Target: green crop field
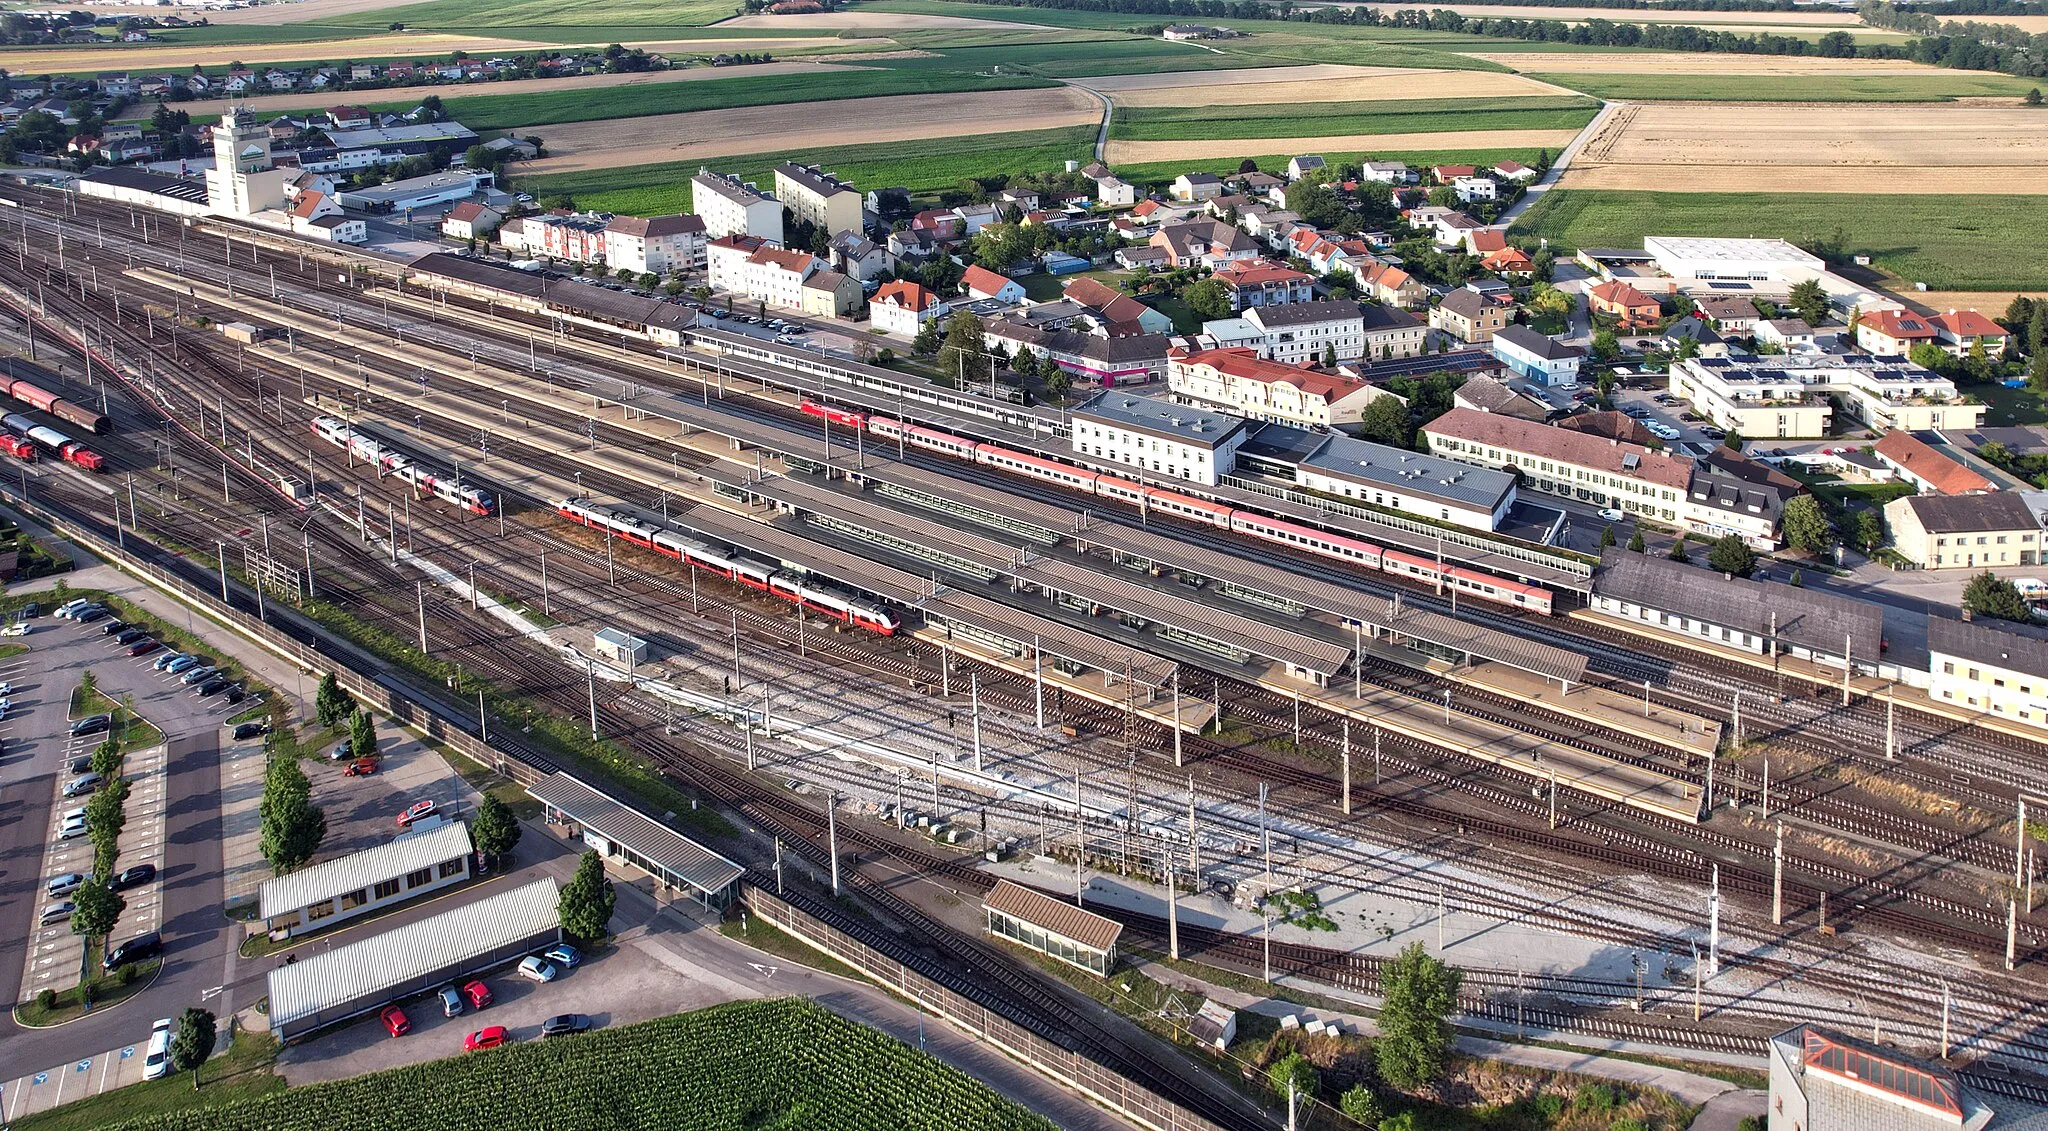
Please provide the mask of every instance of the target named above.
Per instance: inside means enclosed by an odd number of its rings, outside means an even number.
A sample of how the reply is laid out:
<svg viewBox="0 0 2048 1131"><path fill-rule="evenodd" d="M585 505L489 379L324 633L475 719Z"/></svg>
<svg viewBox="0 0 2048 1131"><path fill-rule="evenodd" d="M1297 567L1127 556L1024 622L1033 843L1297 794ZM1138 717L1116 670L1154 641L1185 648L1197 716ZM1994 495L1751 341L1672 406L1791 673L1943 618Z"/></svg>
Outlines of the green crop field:
<svg viewBox="0 0 2048 1131"><path fill-rule="evenodd" d="M1323 156L1332 164L1373 160L1401 161L1419 167L1441 164L1473 164L1488 166L1504 160L1513 160L1534 166L1537 161L1537 149L1470 149L1469 150L1324 152ZM1165 184L1183 172L1208 172L1221 176L1237 173L1242 157L1203 160L1120 164L1115 169L1120 177L1138 184ZM1259 169L1280 175L1294 153L1252 156Z"/></svg>
<svg viewBox="0 0 2048 1131"><path fill-rule="evenodd" d="M589 121L749 106L894 95L1050 87L1053 81L1019 74L980 76L962 69L872 67L831 74L782 74L717 80L571 89L512 95L467 94L443 96L445 112L475 130L525 129L559 123ZM376 110L407 110L413 103L372 104Z"/></svg>
<svg viewBox="0 0 2048 1131"><path fill-rule="evenodd" d="M517 188L543 199L554 194L569 194L579 207L632 215L656 215L691 211L689 177L705 164L762 184L769 181L772 166L785 160L822 165L866 188L904 187L919 195L953 187L969 177L1056 171L1069 159L1086 160L1095 135L1093 127L1071 128L765 153L517 178Z"/></svg>
<svg viewBox="0 0 2048 1131"><path fill-rule="evenodd" d="M1112 137L1133 140L1178 140L1223 137L1310 137L1331 135L1439 132L1515 129L1581 129L1598 110L1594 101L1580 98L1407 100L1226 107L1118 108L1112 126Z"/></svg>
<svg viewBox="0 0 2048 1131"><path fill-rule="evenodd" d="M1947 101L1962 97L2000 96L2019 97L2041 82L1979 72L1948 71L1917 75L1720 76L1687 74L1626 74L1532 73L1528 77L1605 99L1758 102L1916 102Z"/></svg>
<svg viewBox="0 0 2048 1131"><path fill-rule="evenodd" d="M2037 290L2048 286L2048 226L2040 223L2041 197L2017 195L1873 195L1749 193L1665 193L1599 190L1552 190L1530 207L1513 226L1514 233L1545 237L1562 246L1634 247L1647 235L1778 237L1797 243L1840 240L1842 254L1868 254L1878 266L1910 282L1921 282L1936 290Z"/></svg>
<svg viewBox="0 0 2048 1131"><path fill-rule="evenodd" d="M970 1077L916 1050L797 998L729 1003L689 1014L547 1042L535 1041L189 1111L137 1118L118 1124L117 1131L326 1131L404 1126L409 1131L608 1129L619 1131L798 1129L805 1131L1053 1131L1053 1123L1009 1102Z"/></svg>
<svg viewBox="0 0 2048 1131"><path fill-rule="evenodd" d="M350 27L382 29L396 21L416 30L465 30L557 27L566 30L579 26L608 25L649 29L665 27L693 28L730 18L744 6L732 0L426 0L426 2L328 17L319 22Z"/></svg>

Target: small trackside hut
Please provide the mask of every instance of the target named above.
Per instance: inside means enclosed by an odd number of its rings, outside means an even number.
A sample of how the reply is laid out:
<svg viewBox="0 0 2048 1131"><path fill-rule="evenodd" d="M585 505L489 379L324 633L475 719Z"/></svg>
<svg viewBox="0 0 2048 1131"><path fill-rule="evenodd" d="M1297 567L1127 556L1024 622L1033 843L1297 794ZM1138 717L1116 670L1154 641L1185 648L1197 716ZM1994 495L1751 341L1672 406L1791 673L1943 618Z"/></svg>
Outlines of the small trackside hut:
<svg viewBox="0 0 2048 1131"><path fill-rule="evenodd" d="M591 787L566 772L558 772L530 786L527 792L542 803L548 824L566 829L603 857L644 871L663 887L663 896L686 892L705 908L722 910L732 902L745 868L668 828L664 824Z"/></svg>
<svg viewBox="0 0 2048 1131"><path fill-rule="evenodd" d="M999 882L983 901L989 932L1105 978L1117 963L1117 942L1123 928L1121 923L1006 880Z"/></svg>

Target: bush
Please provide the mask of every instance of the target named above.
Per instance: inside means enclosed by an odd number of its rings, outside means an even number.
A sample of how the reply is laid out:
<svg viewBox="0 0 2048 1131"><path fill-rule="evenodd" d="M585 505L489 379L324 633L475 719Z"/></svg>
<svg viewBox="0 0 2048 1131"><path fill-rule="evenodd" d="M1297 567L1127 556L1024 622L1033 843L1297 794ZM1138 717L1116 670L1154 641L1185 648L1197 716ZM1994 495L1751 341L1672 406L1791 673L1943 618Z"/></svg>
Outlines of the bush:
<svg viewBox="0 0 2048 1131"><path fill-rule="evenodd" d="M1345 1115L1367 1127L1376 1127L1385 1115L1375 1093L1363 1085L1356 1085L1342 1094L1340 1106Z"/></svg>
<svg viewBox="0 0 2048 1131"><path fill-rule="evenodd" d="M1613 1088L1604 1084L1594 1083L1581 1086L1573 1095L1573 1112L1597 1114L1608 1112L1618 1106L1619 1097Z"/></svg>
<svg viewBox="0 0 2048 1131"><path fill-rule="evenodd" d="M98 998L98 988L95 982L89 980L80 984L78 992L80 1001L87 1006L96 1002Z"/></svg>
<svg viewBox="0 0 2048 1131"><path fill-rule="evenodd" d="M52 1010L56 1007L57 995L53 989L45 988L38 992L35 999L38 1007L47 1012Z"/></svg>

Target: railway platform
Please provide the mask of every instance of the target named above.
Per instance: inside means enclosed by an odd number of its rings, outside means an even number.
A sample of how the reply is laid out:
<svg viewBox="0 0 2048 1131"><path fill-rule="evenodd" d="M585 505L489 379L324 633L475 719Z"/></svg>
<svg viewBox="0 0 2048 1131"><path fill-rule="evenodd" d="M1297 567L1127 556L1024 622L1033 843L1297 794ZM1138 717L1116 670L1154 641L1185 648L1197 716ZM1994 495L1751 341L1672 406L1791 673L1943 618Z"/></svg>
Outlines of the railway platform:
<svg viewBox="0 0 2048 1131"><path fill-rule="evenodd" d="M1177 724L1184 734L1202 734L1217 722L1217 712L1212 701L1166 686L1143 686L1138 680L1129 681L1096 668L1070 673L1058 665L1035 663L1029 651L1023 654L983 639L947 632L941 627L926 627L913 634L916 639L949 649L953 654L1014 674L1026 680L1043 680L1047 710L1054 710L1070 696L1131 712L1142 722L1171 731ZM1078 728L1067 736L1081 737Z"/></svg>
<svg viewBox="0 0 2048 1131"><path fill-rule="evenodd" d="M1723 731L1722 722L1653 702L1646 712L1643 700L1610 688L1581 682L1562 692L1558 685L1504 665L1483 662L1451 671L1450 676L1460 682L1592 724L1600 730L1632 734L1689 754L1705 757L1718 749Z"/></svg>

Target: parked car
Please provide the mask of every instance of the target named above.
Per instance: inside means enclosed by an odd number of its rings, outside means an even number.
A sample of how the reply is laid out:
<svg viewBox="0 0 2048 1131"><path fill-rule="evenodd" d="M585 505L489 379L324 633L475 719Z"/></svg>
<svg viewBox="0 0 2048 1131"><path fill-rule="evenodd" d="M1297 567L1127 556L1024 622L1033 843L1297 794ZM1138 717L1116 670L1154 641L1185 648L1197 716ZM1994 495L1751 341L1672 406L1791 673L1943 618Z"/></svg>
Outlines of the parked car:
<svg viewBox="0 0 2048 1131"><path fill-rule="evenodd" d="M126 650L126 654L131 657L138 657L156 650L160 646L158 642L150 638L144 638L131 643Z"/></svg>
<svg viewBox="0 0 2048 1131"><path fill-rule="evenodd" d="M561 967L573 968L581 964L581 954L574 945L564 942L557 945L543 952L541 957Z"/></svg>
<svg viewBox="0 0 2048 1131"><path fill-rule="evenodd" d="M156 658L152 663L152 669L160 672L165 670L173 663L184 658L187 654L167 651Z"/></svg>
<svg viewBox="0 0 2048 1131"><path fill-rule="evenodd" d="M397 819L398 826L402 828L409 828L416 822L437 812L438 806L432 799L417 802L399 815Z"/></svg>
<svg viewBox="0 0 2048 1131"><path fill-rule="evenodd" d="M267 734L269 729L268 725L259 721L248 721L236 725L231 733L232 738L236 740L244 740Z"/></svg>
<svg viewBox="0 0 2048 1131"><path fill-rule="evenodd" d="M117 636L131 627L119 619L112 619L100 628L100 634L104 636Z"/></svg>
<svg viewBox="0 0 2048 1131"><path fill-rule="evenodd" d="M19 612L19 616L24 619L36 617L40 615L40 607L39 602L30 601Z"/></svg>
<svg viewBox="0 0 2048 1131"><path fill-rule="evenodd" d="M166 666L165 670L169 673L176 675L184 673L201 663L202 659L199 655L192 653L187 653L179 656Z"/></svg>
<svg viewBox="0 0 2048 1131"><path fill-rule="evenodd" d="M230 684L224 694L225 702L231 705L240 703L247 698L248 692L239 684Z"/></svg>
<svg viewBox="0 0 2048 1131"><path fill-rule="evenodd" d="M170 1048L172 1040L172 1019L164 1018L154 1022L147 1046L143 1069L143 1079L148 1080L160 1079L170 1070Z"/></svg>
<svg viewBox="0 0 2048 1131"><path fill-rule="evenodd" d="M108 731L111 724L111 716L107 714L96 714L78 720L72 723L69 729L70 736L77 737Z"/></svg>
<svg viewBox="0 0 2048 1131"><path fill-rule="evenodd" d="M1626 512L1613 508L1599 510L1599 517L1610 522L1617 522L1624 521L1627 517Z"/></svg>
<svg viewBox="0 0 2048 1131"><path fill-rule="evenodd" d="M63 795L68 798L81 796L91 793L101 786L104 780L100 774L94 773L87 773L67 783L63 788Z"/></svg>
<svg viewBox="0 0 2048 1131"><path fill-rule="evenodd" d="M553 981L557 975L556 968L544 958L536 955L523 958L516 970L520 976L537 982L544 983Z"/></svg>
<svg viewBox="0 0 2048 1131"><path fill-rule="evenodd" d="M144 863L125 869L110 880L107 886L112 890L118 892L141 886L155 880L157 873L156 864Z"/></svg>
<svg viewBox="0 0 2048 1131"><path fill-rule="evenodd" d="M40 916L40 925L47 926L67 920L71 917L75 909L75 904L67 900L55 903L45 907Z"/></svg>
<svg viewBox="0 0 2048 1131"><path fill-rule="evenodd" d="M59 840L69 840L84 836L87 832L87 826L83 816L75 819L67 819L60 828L59 835Z"/></svg>
<svg viewBox="0 0 2048 1131"><path fill-rule="evenodd" d="M493 1000L492 992L482 980L473 980L462 987L462 993L472 1007L480 1010L489 1006Z"/></svg>
<svg viewBox="0 0 2048 1131"><path fill-rule="evenodd" d="M68 873L51 878L46 885L46 891L48 896L53 899L66 895L80 887L86 878L80 873Z"/></svg>
<svg viewBox="0 0 2048 1131"><path fill-rule="evenodd" d="M0 629L0 635L15 637L29 635L33 628L26 622L17 621L7 625L4 629Z"/></svg>
<svg viewBox="0 0 2048 1131"><path fill-rule="evenodd" d="M73 619L83 623L90 623L109 616L109 612L104 606L90 605L76 613Z"/></svg>
<svg viewBox="0 0 2048 1131"><path fill-rule="evenodd" d="M151 931L135 937L109 950L102 962L103 970L109 973L123 966L161 954L162 940L159 932Z"/></svg>
<svg viewBox="0 0 2048 1131"><path fill-rule="evenodd" d="M55 610L53 615L62 618L70 618L90 603L89 599L79 598L64 603Z"/></svg>
<svg viewBox="0 0 2048 1131"><path fill-rule="evenodd" d="M509 1034L505 1026L491 1026L471 1033L464 1040L464 1051L475 1051L500 1047L509 1041Z"/></svg>
<svg viewBox="0 0 2048 1131"><path fill-rule="evenodd" d="M344 776L370 776L376 774L378 770L378 763L376 759L363 758L352 761L343 771Z"/></svg>
<svg viewBox="0 0 2048 1131"><path fill-rule="evenodd" d="M125 646L145 637L146 633L142 630L137 628L128 628L115 635L115 643Z"/></svg>
<svg viewBox="0 0 2048 1131"><path fill-rule="evenodd" d="M591 1027L591 1019L584 1015L571 1013L555 1016L544 1022L541 1028L542 1038L551 1038L587 1032Z"/></svg>
<svg viewBox="0 0 2048 1131"><path fill-rule="evenodd" d="M211 679L198 685L194 690L195 695L200 698L207 698L220 693L228 687L228 681L221 679Z"/></svg>
<svg viewBox="0 0 2048 1131"><path fill-rule="evenodd" d="M380 1019L390 1036L394 1038L401 1037L410 1031L411 1026L408 1017L398 1005L391 1005L380 1012Z"/></svg>
<svg viewBox="0 0 2048 1131"><path fill-rule="evenodd" d="M330 761L339 761L349 759L352 754L352 740L345 739L330 751L329 757Z"/></svg>
<svg viewBox="0 0 2048 1131"><path fill-rule="evenodd" d="M181 684L189 686L201 683L218 673L218 668L208 665L193 668L184 672L180 677Z"/></svg>
<svg viewBox="0 0 2048 1131"><path fill-rule="evenodd" d="M438 994L445 1017L453 1018L462 1014L465 1008L462 998L453 985L447 985L439 989Z"/></svg>
<svg viewBox="0 0 2048 1131"><path fill-rule="evenodd" d="M74 775L82 774L89 771L92 763L92 755L83 755L71 759L68 764L68 772Z"/></svg>

